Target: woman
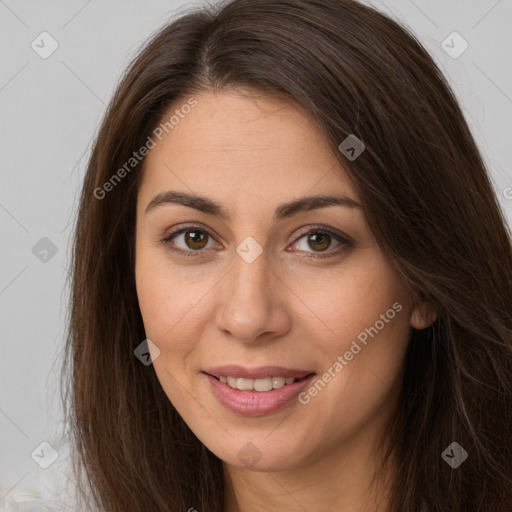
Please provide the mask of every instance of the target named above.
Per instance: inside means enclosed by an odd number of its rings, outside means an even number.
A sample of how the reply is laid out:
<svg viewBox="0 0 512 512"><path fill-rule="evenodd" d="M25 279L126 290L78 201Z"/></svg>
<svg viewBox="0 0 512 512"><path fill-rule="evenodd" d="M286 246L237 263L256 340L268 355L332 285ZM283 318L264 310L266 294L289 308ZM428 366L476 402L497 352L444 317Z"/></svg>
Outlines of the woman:
<svg viewBox="0 0 512 512"><path fill-rule="evenodd" d="M233 0L216 9L203 8L178 19L159 32L134 61L117 90L99 131L83 186L74 249L72 304L68 343L70 422L77 454L77 476L94 507L107 511L195 511L312 510L380 511L508 511L512 510L512 340L511 336L512 266L510 238L480 155L453 94L432 59L412 35L381 13L350 0Z"/></svg>

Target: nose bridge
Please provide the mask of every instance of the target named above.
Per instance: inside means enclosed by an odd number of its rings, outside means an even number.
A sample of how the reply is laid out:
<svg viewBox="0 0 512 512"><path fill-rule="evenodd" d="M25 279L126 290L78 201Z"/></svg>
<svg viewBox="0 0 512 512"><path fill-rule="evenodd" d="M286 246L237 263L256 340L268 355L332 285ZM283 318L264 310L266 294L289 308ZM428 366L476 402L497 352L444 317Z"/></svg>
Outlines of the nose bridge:
<svg viewBox="0 0 512 512"><path fill-rule="evenodd" d="M240 298L257 298L264 295L263 291L268 291L269 277L270 271L267 260L263 254L252 261L246 260L242 257L238 256L234 258L232 274L233 289L233 293Z"/></svg>
<svg viewBox="0 0 512 512"><path fill-rule="evenodd" d="M265 257L262 253L252 261L237 253L233 259L232 267L224 286L222 295L217 306L218 310L216 315L217 327L237 339L244 341L253 341L263 333L274 333L282 332L287 326L286 315L277 301L278 295L272 284L272 278L273 274ZM244 247L241 243L239 247Z"/></svg>

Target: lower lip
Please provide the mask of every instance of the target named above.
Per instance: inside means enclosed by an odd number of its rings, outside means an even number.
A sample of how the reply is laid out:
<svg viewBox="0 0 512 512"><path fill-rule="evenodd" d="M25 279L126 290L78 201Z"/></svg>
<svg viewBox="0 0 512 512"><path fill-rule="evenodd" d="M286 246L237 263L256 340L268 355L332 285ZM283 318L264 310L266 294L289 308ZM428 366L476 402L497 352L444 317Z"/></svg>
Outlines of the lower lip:
<svg viewBox="0 0 512 512"><path fill-rule="evenodd" d="M299 394L311 381L316 374L312 374L302 380L286 385L281 388L264 392L252 391L243 391L237 390L211 376L210 374L203 373L209 381L213 392L217 398L226 408L235 413L247 416L256 416L268 414L284 407L294 400Z"/></svg>

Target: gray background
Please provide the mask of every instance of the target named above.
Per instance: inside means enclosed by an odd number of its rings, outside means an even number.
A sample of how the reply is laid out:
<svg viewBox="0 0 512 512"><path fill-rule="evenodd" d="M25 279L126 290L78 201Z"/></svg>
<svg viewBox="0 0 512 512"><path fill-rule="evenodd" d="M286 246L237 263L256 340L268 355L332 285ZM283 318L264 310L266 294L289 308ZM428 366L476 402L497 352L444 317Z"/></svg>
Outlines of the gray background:
<svg viewBox="0 0 512 512"><path fill-rule="evenodd" d="M2 119L0 213L2 245L2 263L0 269L0 303L3 325L0 366L0 487L30 488L38 468L29 455L39 444L49 438L61 419L57 378L67 309L67 272L72 229L78 194L93 136L122 71L146 38L170 18L192 4L181 1L43 1L0 0L0 30L2 61L0 80L0 115ZM467 119L489 167L498 197L510 222L512 218L511 134L512 130L512 72L511 59L512 37L512 2L508 0L450 1L390 0L371 2L412 29L446 74L465 111ZM58 49L46 59L41 58L30 46L44 30L58 42ZM455 30L469 43L468 49L457 58L451 58L440 45ZM58 249L54 255L33 254L33 247L46 236ZM453 51L461 50L460 41L448 39Z"/></svg>

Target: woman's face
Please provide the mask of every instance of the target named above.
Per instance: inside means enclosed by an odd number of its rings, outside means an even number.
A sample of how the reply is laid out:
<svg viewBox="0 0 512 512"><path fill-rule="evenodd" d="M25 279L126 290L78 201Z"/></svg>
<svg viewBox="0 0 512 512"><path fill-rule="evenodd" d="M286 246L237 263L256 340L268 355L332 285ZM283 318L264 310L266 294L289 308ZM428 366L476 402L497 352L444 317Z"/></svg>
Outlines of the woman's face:
<svg viewBox="0 0 512 512"><path fill-rule="evenodd" d="M138 298L147 337L158 349L152 349L154 369L167 396L196 436L214 453L230 465L268 471L297 468L322 457L338 454L340 449L376 442L396 406L399 383L411 326L423 328L420 309L413 306L409 294L373 239L351 181L308 118L295 106L269 99L257 100L234 93L203 93L193 96L198 103L192 108L181 108L189 98L175 104L165 121L178 109L180 115L169 125L146 158L144 175L138 193L136 231L136 279ZM335 195L340 201L321 202L312 198Z"/></svg>

